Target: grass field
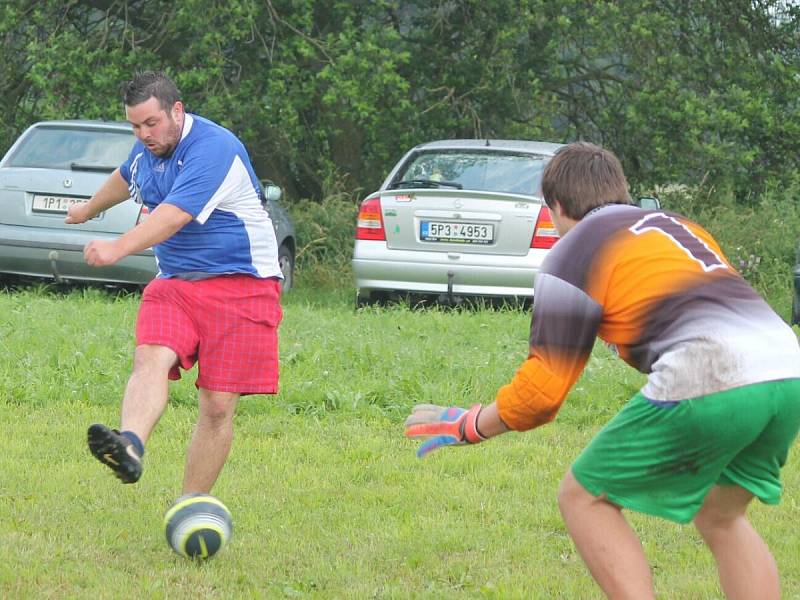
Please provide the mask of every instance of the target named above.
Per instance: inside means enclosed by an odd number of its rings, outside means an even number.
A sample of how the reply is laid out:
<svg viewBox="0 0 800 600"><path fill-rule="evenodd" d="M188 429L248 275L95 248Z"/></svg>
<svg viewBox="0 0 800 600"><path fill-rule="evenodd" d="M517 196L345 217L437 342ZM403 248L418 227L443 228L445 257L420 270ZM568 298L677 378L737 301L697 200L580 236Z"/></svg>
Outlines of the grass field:
<svg viewBox="0 0 800 600"><path fill-rule="evenodd" d="M148 445L143 479L136 486L123 486L90 456L85 445L85 428L94 421L117 425L120 395L130 370L137 297L81 288L66 294L33 287L0 296L0 598L501 598L588 599L600 596L570 542L554 501L559 479L585 443L643 381L600 346L554 424L526 434L510 434L473 448L446 449L420 462L414 455L415 445L402 437L402 421L413 403L488 403L526 355L529 317L525 310L413 311L400 307L354 311L348 291L296 291L285 298L281 342L281 392L276 397L254 396L240 402L232 453L214 492L233 511L234 541L212 561L196 565L170 552L160 523L165 510L180 493L184 453L196 415L193 371L171 387L171 403ZM713 562L693 529L632 515L653 568L659 599L720 599ZM795 451L785 472L786 491L780 508L752 507L752 517L773 550L783 576L784 598L800 598L800 455Z"/></svg>

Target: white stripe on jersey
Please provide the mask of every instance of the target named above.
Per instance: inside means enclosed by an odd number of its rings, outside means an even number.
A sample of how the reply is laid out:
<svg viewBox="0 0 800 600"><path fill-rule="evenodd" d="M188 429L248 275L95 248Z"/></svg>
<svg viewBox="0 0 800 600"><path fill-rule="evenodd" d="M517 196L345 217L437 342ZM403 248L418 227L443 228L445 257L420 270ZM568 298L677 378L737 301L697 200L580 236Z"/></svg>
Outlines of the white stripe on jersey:
<svg viewBox="0 0 800 600"><path fill-rule="evenodd" d="M195 219L199 223L204 224L215 209L235 214L244 224L250 243L250 250L253 266L260 277L281 276L277 253L272 250L278 248L270 217L261 205L260 200L246 167L237 154L222 183Z"/></svg>

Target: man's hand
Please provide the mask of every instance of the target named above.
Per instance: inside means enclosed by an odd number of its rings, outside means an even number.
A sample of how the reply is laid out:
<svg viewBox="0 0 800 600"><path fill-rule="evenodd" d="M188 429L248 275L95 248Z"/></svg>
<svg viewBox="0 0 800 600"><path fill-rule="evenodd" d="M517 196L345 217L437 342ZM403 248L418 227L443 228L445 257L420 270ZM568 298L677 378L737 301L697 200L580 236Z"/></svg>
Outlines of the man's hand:
<svg viewBox="0 0 800 600"><path fill-rule="evenodd" d="M89 210L88 202L79 202L69 206L67 214L65 218L65 223L70 224L79 224L87 221L94 217L94 216Z"/></svg>
<svg viewBox="0 0 800 600"><path fill-rule="evenodd" d="M422 404L414 407L410 416L405 421L405 436L411 438L424 438L428 439L418 449L416 455L421 458L442 446L478 443L487 439L477 431L477 420L482 408L481 404L476 404L467 410L457 407L443 407L427 404Z"/></svg>
<svg viewBox="0 0 800 600"><path fill-rule="evenodd" d="M117 241L94 240L86 244L84 251L84 258L88 265L96 267L111 265L117 262L126 255L119 250Z"/></svg>

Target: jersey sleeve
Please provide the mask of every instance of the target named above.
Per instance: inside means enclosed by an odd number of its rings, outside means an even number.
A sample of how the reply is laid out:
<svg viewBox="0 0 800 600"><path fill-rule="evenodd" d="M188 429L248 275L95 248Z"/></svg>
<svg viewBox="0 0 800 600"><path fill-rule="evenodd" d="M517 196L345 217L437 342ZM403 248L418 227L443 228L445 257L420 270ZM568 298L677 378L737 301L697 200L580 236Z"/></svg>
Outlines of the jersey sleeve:
<svg viewBox="0 0 800 600"><path fill-rule="evenodd" d="M553 275L543 274L537 279L531 330L529 356L516 373L510 383L500 388L496 397L499 415L510 428L520 431L531 429L544 424L554 419L569 390L579 377L591 353L602 317L602 307L579 288Z"/></svg>

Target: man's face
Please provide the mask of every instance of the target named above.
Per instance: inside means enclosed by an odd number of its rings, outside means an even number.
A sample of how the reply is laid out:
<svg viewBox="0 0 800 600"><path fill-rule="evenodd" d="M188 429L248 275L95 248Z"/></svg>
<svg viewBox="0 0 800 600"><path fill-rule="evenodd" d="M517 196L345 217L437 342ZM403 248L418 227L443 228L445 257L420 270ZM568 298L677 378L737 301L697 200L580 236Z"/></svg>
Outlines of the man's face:
<svg viewBox="0 0 800 600"><path fill-rule="evenodd" d="M165 157L171 155L180 140L184 117L183 106L181 102L176 102L169 112L165 111L154 96L142 103L125 107L127 120L132 124L135 136L156 156Z"/></svg>

